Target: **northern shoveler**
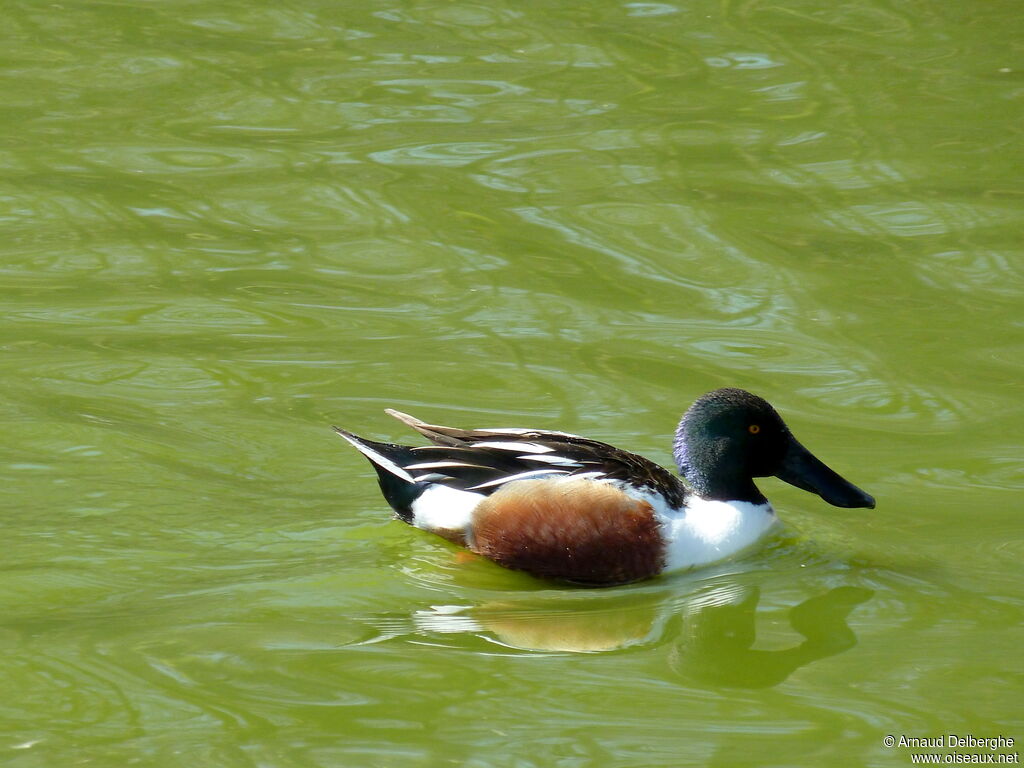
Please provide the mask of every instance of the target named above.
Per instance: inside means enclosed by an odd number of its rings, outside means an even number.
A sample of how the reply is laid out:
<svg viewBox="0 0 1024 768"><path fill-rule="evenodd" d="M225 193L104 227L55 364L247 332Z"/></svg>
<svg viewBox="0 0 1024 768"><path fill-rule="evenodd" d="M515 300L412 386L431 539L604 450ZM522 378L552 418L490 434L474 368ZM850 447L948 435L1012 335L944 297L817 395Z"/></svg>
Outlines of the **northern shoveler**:
<svg viewBox="0 0 1024 768"><path fill-rule="evenodd" d="M367 440L335 426L336 431L372 462L385 498L401 520L462 545L502 565L541 577L591 585L613 585L639 580L667 571L694 568L722 560L752 546L776 524L776 514L752 478L774 476L820 496L833 506L874 508L874 499L826 466L798 442L773 407L763 399L742 389L724 388L703 395L685 412L674 435L673 454L685 484L664 468L640 456L594 440L563 432L512 428L468 430L429 424L392 409L386 411L433 442L434 446L412 447Z"/></svg>

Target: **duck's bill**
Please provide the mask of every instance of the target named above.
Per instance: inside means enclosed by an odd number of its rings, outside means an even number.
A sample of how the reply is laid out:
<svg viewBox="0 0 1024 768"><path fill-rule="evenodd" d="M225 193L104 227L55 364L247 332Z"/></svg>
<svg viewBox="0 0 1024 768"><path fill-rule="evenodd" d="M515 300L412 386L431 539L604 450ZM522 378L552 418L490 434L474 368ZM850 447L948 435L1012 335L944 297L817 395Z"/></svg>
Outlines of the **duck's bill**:
<svg viewBox="0 0 1024 768"><path fill-rule="evenodd" d="M875 508L875 501L873 497L850 483L818 459L798 442L792 438L781 468L776 474L777 477L799 488L817 494L828 503L838 507L849 508Z"/></svg>

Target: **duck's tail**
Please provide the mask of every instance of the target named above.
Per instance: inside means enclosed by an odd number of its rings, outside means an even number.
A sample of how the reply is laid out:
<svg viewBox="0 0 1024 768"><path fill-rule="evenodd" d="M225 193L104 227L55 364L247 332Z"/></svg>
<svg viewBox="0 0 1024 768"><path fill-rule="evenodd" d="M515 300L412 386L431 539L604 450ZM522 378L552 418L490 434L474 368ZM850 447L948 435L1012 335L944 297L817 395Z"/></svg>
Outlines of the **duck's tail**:
<svg viewBox="0 0 1024 768"><path fill-rule="evenodd" d="M429 483L417 483L412 474L403 468L402 464L412 463L413 457L410 447L367 440L339 427L333 426L335 431L368 459L377 472L379 484L383 495L396 514L405 522L414 524L413 502L429 487Z"/></svg>

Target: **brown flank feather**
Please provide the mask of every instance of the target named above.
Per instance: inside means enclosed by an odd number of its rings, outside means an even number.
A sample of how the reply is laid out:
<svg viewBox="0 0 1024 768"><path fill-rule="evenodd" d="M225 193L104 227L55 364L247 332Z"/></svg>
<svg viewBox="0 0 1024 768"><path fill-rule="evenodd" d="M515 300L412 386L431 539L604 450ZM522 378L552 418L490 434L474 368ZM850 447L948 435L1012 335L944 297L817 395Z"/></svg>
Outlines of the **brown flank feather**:
<svg viewBox="0 0 1024 768"><path fill-rule="evenodd" d="M594 585L606 585L626 583L656 575L663 567L664 549L656 520L650 503L632 498L613 486L587 480L554 482L544 479L516 481L483 500L474 512L472 527L472 549L506 567L524 571L536 576Z"/></svg>

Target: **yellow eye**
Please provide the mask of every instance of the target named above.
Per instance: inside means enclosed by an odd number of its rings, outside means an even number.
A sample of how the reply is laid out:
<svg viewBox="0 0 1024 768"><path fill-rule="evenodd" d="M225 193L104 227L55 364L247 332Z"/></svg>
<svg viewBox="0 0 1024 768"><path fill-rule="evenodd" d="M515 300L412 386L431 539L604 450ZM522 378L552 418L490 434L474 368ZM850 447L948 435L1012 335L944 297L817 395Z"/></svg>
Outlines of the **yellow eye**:
<svg viewBox="0 0 1024 768"><path fill-rule="evenodd" d="M751 434L758 434L760 431L760 426L757 424L752 424L747 428Z"/></svg>

